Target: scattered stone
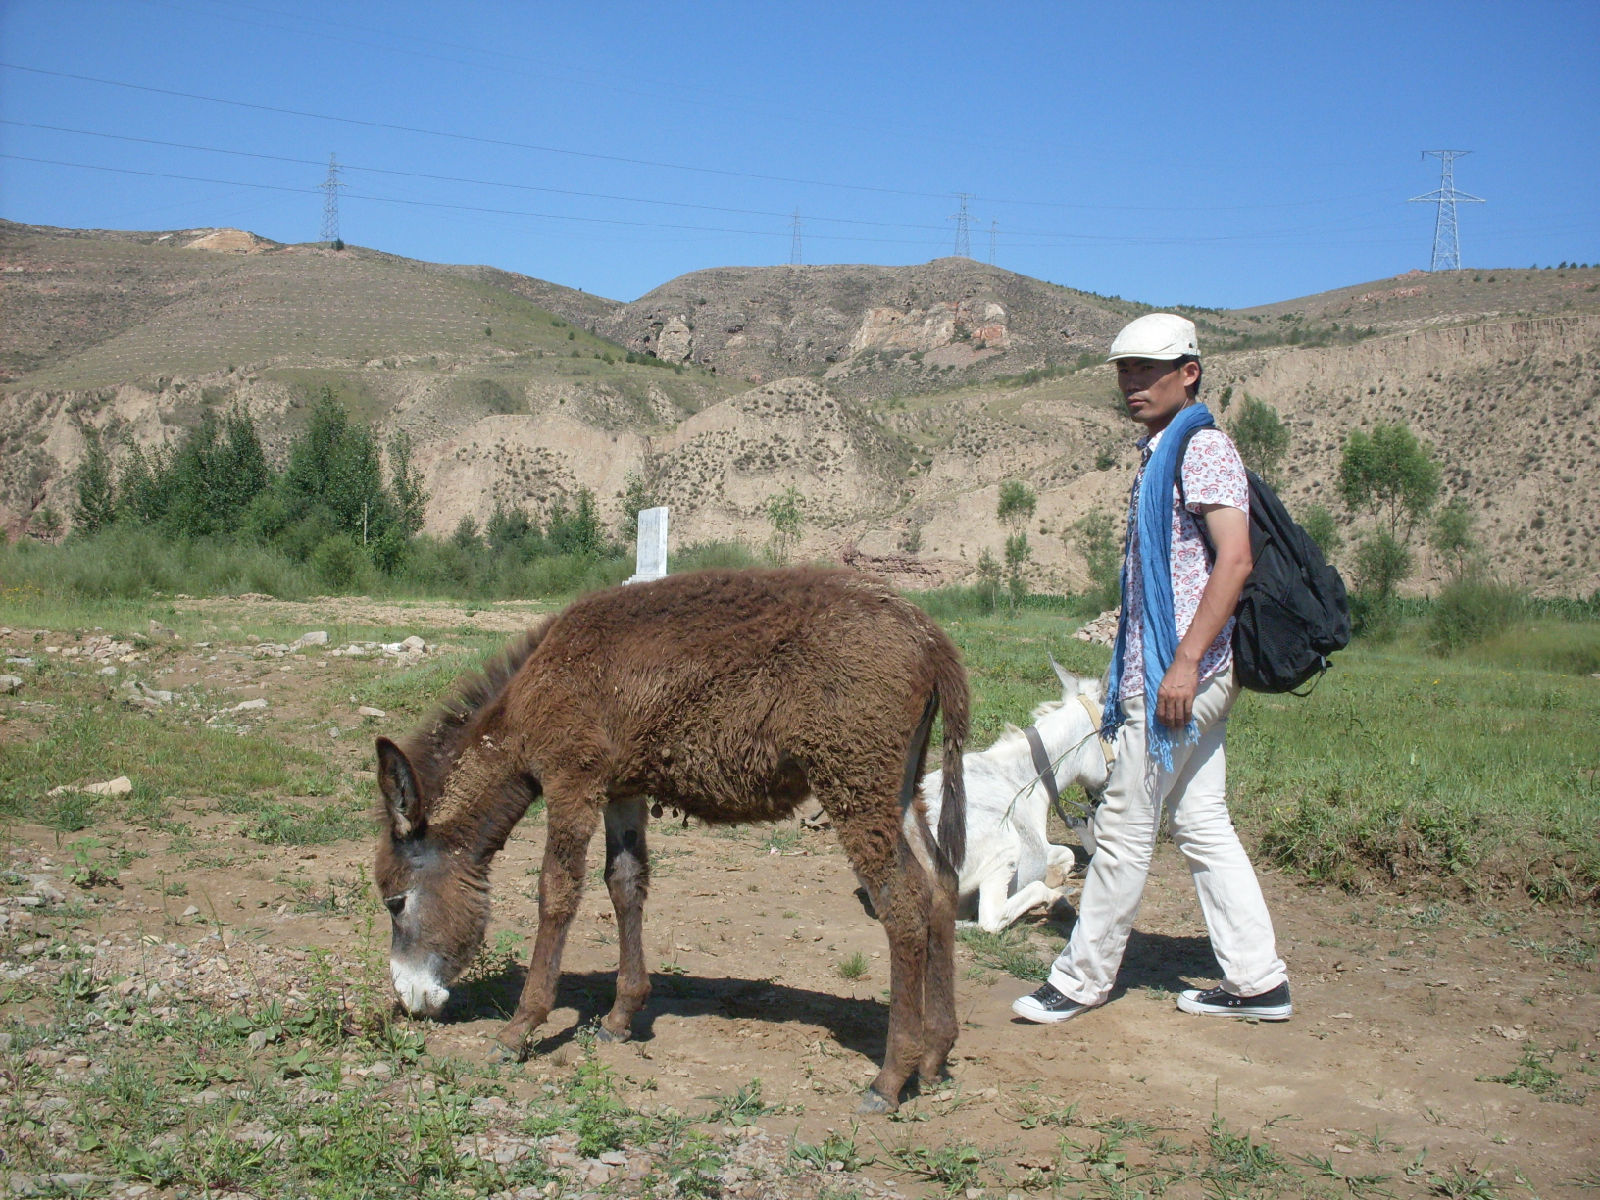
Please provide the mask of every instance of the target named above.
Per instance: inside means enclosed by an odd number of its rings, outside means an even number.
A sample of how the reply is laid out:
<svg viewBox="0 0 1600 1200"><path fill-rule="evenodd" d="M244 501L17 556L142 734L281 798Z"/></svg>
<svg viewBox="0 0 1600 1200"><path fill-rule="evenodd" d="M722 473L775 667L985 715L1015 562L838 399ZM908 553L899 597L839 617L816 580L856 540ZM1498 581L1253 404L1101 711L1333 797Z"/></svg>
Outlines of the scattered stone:
<svg viewBox="0 0 1600 1200"><path fill-rule="evenodd" d="M240 702L227 711L233 713L265 710L270 706L267 699L263 697L258 698Z"/></svg>
<svg viewBox="0 0 1600 1200"><path fill-rule="evenodd" d="M172 691L152 688L140 681L129 679L120 684L120 690L124 695L124 700L141 707L156 707L172 703L175 697Z"/></svg>
<svg viewBox="0 0 1600 1200"><path fill-rule="evenodd" d="M383 710L369 706L362 706L357 709L357 715L364 717L378 719L386 719L387 713Z"/></svg>
<svg viewBox="0 0 1600 1200"><path fill-rule="evenodd" d="M326 631L312 631L304 634L291 645L290 650L298 650L313 646L322 646L328 643L329 637Z"/></svg>
<svg viewBox="0 0 1600 1200"><path fill-rule="evenodd" d="M0 675L0 694L14 694L20 690L24 683L20 676L6 674L8 675Z"/></svg>
<svg viewBox="0 0 1600 1200"><path fill-rule="evenodd" d="M102 796L114 796L127 794L132 791L133 786L128 776L119 776L111 780L89 785L62 785L50 790L47 794L52 797L74 792Z"/></svg>
<svg viewBox="0 0 1600 1200"><path fill-rule="evenodd" d="M1117 628L1120 617L1120 607L1103 613L1081 626L1073 635L1077 639L1105 646L1114 646Z"/></svg>

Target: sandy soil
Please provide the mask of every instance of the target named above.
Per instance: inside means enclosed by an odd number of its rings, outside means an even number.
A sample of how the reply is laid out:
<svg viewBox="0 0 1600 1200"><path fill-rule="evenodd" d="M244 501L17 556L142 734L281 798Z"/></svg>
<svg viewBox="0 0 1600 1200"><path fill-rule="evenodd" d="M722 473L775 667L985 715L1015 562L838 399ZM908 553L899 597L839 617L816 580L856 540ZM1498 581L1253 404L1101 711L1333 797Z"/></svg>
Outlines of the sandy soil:
<svg viewBox="0 0 1600 1200"><path fill-rule="evenodd" d="M1471 1164L1506 1195L1579 1196L1600 1182L1593 1089L1600 1064L1600 983L1593 912L1432 905L1382 896L1352 897L1266 872L1263 881L1292 974L1295 1018L1283 1025L1191 1017L1174 1009L1174 991L1216 977L1190 882L1174 849L1163 844L1115 999L1102 1010L1053 1029L1014 1021L1008 1004L1034 985L985 966L968 944L957 950L962 1027L950 1085L909 1100L899 1121L866 1120L855 1136L865 1148L971 1142L992 1152L1015 1188L1043 1184L1062 1130L1038 1119L1071 1107L1075 1127L1118 1118L1156 1126L1176 1140L1200 1143L1216 1117L1289 1155L1325 1157L1344 1175L1384 1174L1393 1193L1427 1193L1428 1171L1405 1172L1424 1154L1428 1170ZM667 820L651 825L654 879L645 930L655 989L630 1042L601 1048L638 1102L695 1111L759 1077L764 1101L784 1108L760 1123L775 1136L813 1142L852 1125L857 1095L874 1074L886 1027L887 950L880 928L861 911L848 865L829 833L791 824L727 831ZM180 816L204 831L204 854L176 852L150 828L97 820L93 831L149 852L122 871L116 889L101 888L82 935L106 939L115 968L136 974L159 946L183 946L203 960L217 918L267 982L291 986L308 948L327 947L355 962L371 920L370 845L268 848L240 836L238 818L207 815L199 803ZM202 650L170 649L140 678L157 688L204 685L218 704L265 696L259 728L330 747L350 772L370 770L371 735L405 733L404 725L356 716L345 683L390 667L378 659L334 659L316 648L283 661L222 653L220 642ZM569 1064L573 1032L609 1007L617 939L604 887L591 885L568 945L560 1001L526 1070L528 1095ZM480 1057L520 985L520 970L505 965L426 1030L432 1055ZM531 938L543 824L535 818L520 828L497 865L491 942L506 932ZM11 828L5 854L13 869L59 871L62 857L54 830L26 825ZM1562 1084L1544 1095L1499 1081L1530 1053L1549 1054ZM350 611L343 622L451 624L448 610ZM1069 925L1039 915L1023 922L1039 962L1057 951ZM323 627L317 606L274 606L273 618ZM939 1191L902 1175L891 1180L907 1196ZM488 628L492 615L456 613L461 628ZM840 966L860 953L866 974L847 979ZM29 632L14 631L4 649L33 646ZM237 610L218 605L208 614L223 628ZM179 900L164 892L177 875L189 888ZM865 1174L891 1182L881 1162Z"/></svg>

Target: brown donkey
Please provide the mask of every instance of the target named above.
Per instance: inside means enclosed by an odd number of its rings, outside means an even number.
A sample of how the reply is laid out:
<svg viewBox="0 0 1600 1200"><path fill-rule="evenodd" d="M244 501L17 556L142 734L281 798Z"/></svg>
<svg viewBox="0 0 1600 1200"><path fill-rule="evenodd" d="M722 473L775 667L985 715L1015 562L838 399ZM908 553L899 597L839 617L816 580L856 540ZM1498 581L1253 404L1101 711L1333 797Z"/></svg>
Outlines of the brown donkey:
<svg viewBox="0 0 1600 1200"><path fill-rule="evenodd" d="M536 941L518 1008L498 1040L519 1056L553 1007L565 937L578 907L589 841L604 821L607 881L621 936L616 1003L602 1021L602 1033L624 1039L650 990L641 941L642 911L648 888L646 825L650 799L713 824L778 820L813 793L823 806L887 933L891 956L891 1007L883 1067L862 1100L862 1111L893 1111L909 1077L938 1078L956 1038L953 947L956 880L966 841L961 755L969 718L967 681L954 644L924 613L875 580L846 570L707 571L604 591L578 601L525 636L402 747L380 737L376 746L384 813L374 876L393 919L391 972L402 1003L411 1013L436 1014L480 945L489 916L489 865L533 800L543 793L548 811ZM918 790L935 712L943 709L943 786L938 840L931 838Z"/></svg>

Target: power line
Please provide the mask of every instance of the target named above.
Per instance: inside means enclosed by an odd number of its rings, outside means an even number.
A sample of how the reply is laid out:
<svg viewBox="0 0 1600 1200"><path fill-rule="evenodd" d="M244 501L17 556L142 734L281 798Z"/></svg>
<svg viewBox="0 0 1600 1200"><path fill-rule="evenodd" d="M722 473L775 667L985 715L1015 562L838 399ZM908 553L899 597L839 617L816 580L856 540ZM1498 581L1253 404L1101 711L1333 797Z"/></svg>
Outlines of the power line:
<svg viewBox="0 0 1600 1200"><path fill-rule="evenodd" d="M0 61L0 68L20 71L262 112L333 122L363 127L592 160L728 178L735 178L929 199L941 198L941 193L925 193L891 188L771 175L574 150L558 147L359 118L346 117L211 96Z"/></svg>
<svg viewBox="0 0 1600 1200"><path fill-rule="evenodd" d="M1430 271L1461 270L1456 203L1485 203L1484 199L1456 190L1453 180L1453 163L1455 159L1472 152L1463 150L1433 150L1422 152L1423 157L1433 156L1441 159L1441 186L1434 191L1424 195L1411 198L1408 202L1437 203L1436 220Z"/></svg>
<svg viewBox="0 0 1600 1200"><path fill-rule="evenodd" d="M527 143L444 130L328 114L198 94L137 83L0 61L0 70L10 70L286 116L340 123L354 126L619 164L764 182L774 182L920 199L944 199L948 192L926 192L824 180L796 178L575 150L534 143ZM990 204L1052 209L1130 213L1145 212L1238 212L1314 206L1374 199L1371 193L1341 197L1323 196L1310 200L1239 205L1174 205L1082 204L1051 200L985 197Z"/></svg>

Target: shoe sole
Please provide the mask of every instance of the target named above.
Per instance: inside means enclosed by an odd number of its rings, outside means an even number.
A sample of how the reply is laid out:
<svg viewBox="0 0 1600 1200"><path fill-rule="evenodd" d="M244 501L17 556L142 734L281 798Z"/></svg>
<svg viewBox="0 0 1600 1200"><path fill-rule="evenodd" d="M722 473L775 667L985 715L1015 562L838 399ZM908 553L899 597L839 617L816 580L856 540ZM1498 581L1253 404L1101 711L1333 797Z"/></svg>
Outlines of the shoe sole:
<svg viewBox="0 0 1600 1200"><path fill-rule="evenodd" d="M1193 1003L1180 996L1177 1000L1177 1007L1184 1012L1197 1015L1250 1018L1267 1021L1288 1021L1292 1014L1292 1006L1217 1008Z"/></svg>
<svg viewBox="0 0 1600 1200"><path fill-rule="evenodd" d="M1079 1016L1097 1006L1079 1006L1068 1012L1058 1014L1040 1010L1036 1012L1030 1012L1013 1005L1011 1010L1015 1016L1030 1023L1043 1024L1054 1024L1063 1023Z"/></svg>

